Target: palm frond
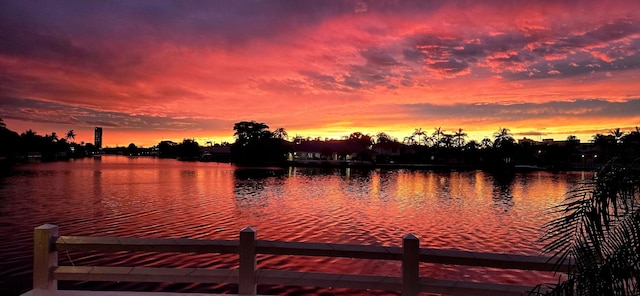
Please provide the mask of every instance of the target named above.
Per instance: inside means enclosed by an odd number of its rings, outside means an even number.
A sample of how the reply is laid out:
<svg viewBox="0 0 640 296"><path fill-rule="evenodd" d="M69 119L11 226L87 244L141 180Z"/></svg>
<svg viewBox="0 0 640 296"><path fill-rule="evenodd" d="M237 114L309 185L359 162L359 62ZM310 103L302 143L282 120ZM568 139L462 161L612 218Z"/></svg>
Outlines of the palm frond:
<svg viewBox="0 0 640 296"><path fill-rule="evenodd" d="M558 265L572 258L575 265L568 275L568 279L555 285L548 295L625 295L640 293L638 280L640 275L640 213L638 205L640 201L640 167L638 162L624 163L617 160L612 160L595 173L593 178L580 183L577 187L567 193L565 200L558 206L551 209L550 214L554 217L542 227L546 230L539 241L544 243L543 252L551 255Z"/></svg>

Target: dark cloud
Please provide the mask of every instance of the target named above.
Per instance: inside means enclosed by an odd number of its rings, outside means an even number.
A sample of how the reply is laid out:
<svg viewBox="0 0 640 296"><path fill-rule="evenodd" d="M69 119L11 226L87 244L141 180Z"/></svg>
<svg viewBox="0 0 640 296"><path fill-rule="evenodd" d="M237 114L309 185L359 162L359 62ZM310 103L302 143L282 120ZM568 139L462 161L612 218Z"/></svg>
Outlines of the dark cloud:
<svg viewBox="0 0 640 296"><path fill-rule="evenodd" d="M361 56L365 58L367 62L367 65L380 67L400 65L390 54L378 49L369 49L361 53Z"/></svg>
<svg viewBox="0 0 640 296"><path fill-rule="evenodd" d="M403 55L404 59L410 62L418 62L420 63L424 61L424 59L428 56L421 51L417 49L413 48L409 49L404 49L402 53L403 53Z"/></svg>
<svg viewBox="0 0 640 296"><path fill-rule="evenodd" d="M625 38L640 33L640 25L628 20L617 20L613 22L604 24L594 29L583 34L579 32L579 33L562 38L559 39L558 45L567 48L580 48L603 44Z"/></svg>
<svg viewBox="0 0 640 296"><path fill-rule="evenodd" d="M43 123L68 124L81 127L101 126L148 130L170 130L174 129L185 130L192 130L204 128L216 128L220 129L232 125L231 121L212 119L203 120L181 116L180 119L164 116L133 115L122 112L103 111L84 107L80 107L66 104L14 97L0 97L0 118Z"/></svg>
<svg viewBox="0 0 640 296"><path fill-rule="evenodd" d="M441 61L430 63L428 64L430 68L443 71L448 74L453 74L458 73L465 70L469 68L469 64L463 61L455 60L457 59L450 59L446 61Z"/></svg>
<svg viewBox="0 0 640 296"><path fill-rule="evenodd" d="M342 2L330 5L317 1L218 1L132 1L0 1L0 56L15 57L54 65L60 69L81 71L102 77L120 84L142 79L148 75L162 71L162 65L171 61L154 59L152 53L158 50L158 46L212 48L219 50L234 50L255 39L270 40L289 37L293 31L317 24L330 17L353 12L354 3Z"/></svg>
<svg viewBox="0 0 640 296"><path fill-rule="evenodd" d="M572 117L584 119L592 118L631 117L637 117L640 112L640 99L634 99L618 102L612 102L601 99L584 99L586 100L566 101L556 101L537 104L533 103L503 104L497 104L493 103L485 104L459 104L451 105L415 104L405 105L404 107L408 113L419 116L427 116L430 118L455 118L459 117L478 118L493 118L501 121L514 120L538 119L560 117Z"/></svg>
<svg viewBox="0 0 640 296"><path fill-rule="evenodd" d="M321 72L305 70L298 73L306 77L308 83L313 87L319 89L330 91L337 91L344 90L339 84L336 80L334 76L324 74L320 73Z"/></svg>
<svg viewBox="0 0 640 296"><path fill-rule="evenodd" d="M362 88L363 86L359 79L350 75L345 75L344 78L344 84L345 86L357 89Z"/></svg>
<svg viewBox="0 0 640 296"><path fill-rule="evenodd" d="M601 73L631 69L637 69L640 65L640 55L637 50L637 45L640 41L640 26L627 20L618 20L598 27L590 31L585 32L571 33L565 36L560 36L556 39L542 40L535 42L535 46L531 52L537 55L538 59L532 62L530 60L526 71L504 74L504 78L515 79L533 79L559 75L563 77L570 77L590 73ZM547 61L545 57L554 55L558 57ZM518 52L525 52L524 49Z"/></svg>
<svg viewBox="0 0 640 296"><path fill-rule="evenodd" d="M485 52L491 53L500 52L504 52L514 50L521 50L525 48L530 43L537 40L541 38L534 35L529 35L529 32L519 31L512 32L493 35L486 35L479 38L481 40L479 44L482 44Z"/></svg>
<svg viewBox="0 0 640 296"><path fill-rule="evenodd" d="M45 29L50 32L67 32L73 35L94 40L103 39L151 38L158 41L169 40L187 44L195 43L198 45L243 42L249 39L268 39L296 28L314 25L332 17L347 14L354 14L355 3L346 1L333 3L328 5L322 1L306 1L302 2L293 0L267 1L170 1L166 0L150 1L131 0L133 1L50 1L46 2L32 1L4 1L0 5L0 23L14 27L29 27L33 33Z"/></svg>
<svg viewBox="0 0 640 296"><path fill-rule="evenodd" d="M442 36L431 33L419 34L407 37L404 42L410 47L402 49L401 54L405 61L413 64L420 63L434 69L444 69L446 73L456 73L469 68L473 70L484 66L486 62L496 72L509 79L533 79L559 75L563 77L595 72L623 70L638 67L640 40L640 24L624 19L618 19L586 31L580 29L551 31L520 31L515 29L507 33L478 35L468 39L458 37ZM599 67L593 67L596 62Z"/></svg>
<svg viewBox="0 0 640 296"><path fill-rule="evenodd" d="M399 86L391 84L391 79L395 77L400 77L403 72L406 80L408 78L406 72L411 70L393 57L394 50L382 48L369 48L360 52L360 54L365 60L365 64L356 64L348 66L348 72L342 75L343 81L342 85L346 87L354 89L369 88L373 88L381 86L391 89L397 88Z"/></svg>
<svg viewBox="0 0 640 296"><path fill-rule="evenodd" d="M496 36L490 35L479 36L470 40L465 40L462 38L454 38L447 36L441 36L433 34L420 34L408 37L405 42L411 46L411 48L405 48L402 53L404 59L408 62L417 63L421 63L432 69L440 71L446 74L454 74L459 73L472 67L472 65L479 66L479 62L487 59L491 59L491 55L497 53L501 53L523 48L530 41L530 37L511 33L509 34L501 34ZM521 62L521 57L517 54L513 54L506 59L498 62L508 63Z"/></svg>

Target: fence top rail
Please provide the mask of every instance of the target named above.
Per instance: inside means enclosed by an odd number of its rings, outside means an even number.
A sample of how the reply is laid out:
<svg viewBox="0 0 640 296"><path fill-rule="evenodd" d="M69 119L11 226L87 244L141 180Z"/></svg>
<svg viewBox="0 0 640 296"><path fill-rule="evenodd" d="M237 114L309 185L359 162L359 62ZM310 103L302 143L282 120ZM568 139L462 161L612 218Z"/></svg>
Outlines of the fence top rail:
<svg viewBox="0 0 640 296"><path fill-rule="evenodd" d="M402 255L403 251L401 247L376 245L339 244L331 243L301 242L271 241L272 240L257 240L257 253L264 254L289 255L308 256L340 257L366 259L391 260L402 260Z"/></svg>
<svg viewBox="0 0 640 296"><path fill-rule="evenodd" d="M202 253L238 253L239 242L236 240L209 240L178 238L141 238L119 237L68 236L60 236L55 241L55 248L59 251L88 251L93 250L106 252L129 251L158 252Z"/></svg>
<svg viewBox="0 0 640 296"><path fill-rule="evenodd" d="M498 253L473 252L467 251L439 249L421 248L420 253L420 262L457 265L474 266L488 267L506 269L530 270L543 271L555 271L566 272L570 267L571 261L566 262L558 266L552 258L544 256L520 255L516 254Z"/></svg>
<svg viewBox="0 0 640 296"><path fill-rule="evenodd" d="M92 250L106 252L129 251L156 252L205 253L214 253L237 254L239 249L239 240L212 240L177 238L140 238L118 237L66 236L59 236L55 241L55 248L59 251L88 251ZM442 264L489 267L493 268L565 272L569 267L570 262L557 266L549 257L496 253L473 252L467 251L425 248L420 248L420 262ZM256 253L262 254L334 257L386 260L402 260L402 248L394 246L343 244L307 242L293 242L266 240L256 240Z"/></svg>

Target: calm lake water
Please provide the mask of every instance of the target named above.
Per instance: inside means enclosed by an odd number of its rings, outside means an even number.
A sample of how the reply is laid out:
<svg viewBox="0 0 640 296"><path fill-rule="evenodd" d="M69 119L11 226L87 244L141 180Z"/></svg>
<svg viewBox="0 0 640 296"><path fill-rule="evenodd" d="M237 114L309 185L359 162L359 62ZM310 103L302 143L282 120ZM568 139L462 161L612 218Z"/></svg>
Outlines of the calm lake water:
<svg viewBox="0 0 640 296"><path fill-rule="evenodd" d="M483 171L445 172L397 169L378 169L372 170L301 168L238 168L229 164L190 162L142 157L105 156L64 162L18 165L0 178L0 295L16 295L31 288L32 244L33 228L44 223L59 224L61 235L127 236L134 237L178 237L212 239L237 239L239 231L248 225L257 229L258 239L387 245L401 245L401 237L411 232L421 238L421 247L538 255L540 226L550 218L544 211L559 203L576 182L592 175L587 172L550 173L546 172L521 173L506 179L497 179ZM98 264L223 268L235 268L237 257L225 255L151 254L115 254L108 256L70 253L59 255L67 264ZM260 256L258 265L262 268L392 275L399 275L399 262L305 257ZM538 272L498 271L492 269L455 267L424 264L421 268L421 275L449 279L469 279L505 283L534 284L542 280L555 281L552 275ZM237 287L229 284L211 285L179 284L95 283L60 283L64 288L163 290L210 292L234 292ZM357 292L332 289L282 287L259 287L259 292L271 294L352 294ZM386 292L360 291L361 294L390 294Z"/></svg>

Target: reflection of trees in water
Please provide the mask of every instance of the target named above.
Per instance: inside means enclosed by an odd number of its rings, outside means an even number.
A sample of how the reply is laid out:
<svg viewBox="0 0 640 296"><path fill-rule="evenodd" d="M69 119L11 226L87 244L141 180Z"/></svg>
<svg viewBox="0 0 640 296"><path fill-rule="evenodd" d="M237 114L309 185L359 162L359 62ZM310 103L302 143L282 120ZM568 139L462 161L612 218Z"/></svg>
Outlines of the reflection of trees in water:
<svg viewBox="0 0 640 296"><path fill-rule="evenodd" d="M437 178L438 190L442 193L436 196L442 197L451 198L451 185L452 173L450 172L434 172Z"/></svg>
<svg viewBox="0 0 640 296"><path fill-rule="evenodd" d="M268 207L268 198L274 193L273 190L283 190L283 181L288 171L281 169L258 168L254 169L245 169L244 168L234 170L234 193L236 204L240 209L258 209Z"/></svg>
<svg viewBox="0 0 640 296"><path fill-rule="evenodd" d="M353 178L358 179L369 179L375 170L368 168L335 167L294 167L289 169L291 172L295 172L295 175L312 176L341 176L347 181Z"/></svg>
<svg viewBox="0 0 640 296"><path fill-rule="evenodd" d="M513 199L513 195L512 191L515 179L515 174L510 172L503 173L492 173L493 181L493 186L492 199L497 210L499 210L502 212L508 212L514 205Z"/></svg>
<svg viewBox="0 0 640 296"><path fill-rule="evenodd" d="M345 195L349 197L354 198L359 201L368 200L371 194L372 182L374 171L375 170L365 169L343 168L341 171L341 175L343 179L340 185L340 189Z"/></svg>
<svg viewBox="0 0 640 296"><path fill-rule="evenodd" d="M234 170L234 176L235 180L257 180L271 178L275 177L280 178L285 176L287 172L286 170L279 168L239 168Z"/></svg>
<svg viewBox="0 0 640 296"><path fill-rule="evenodd" d="M378 183L377 192L377 196L383 201L388 202L390 201L389 197L393 194L393 185L397 183L397 170L386 170L382 169L377 171L377 174L372 175L372 179L377 177Z"/></svg>

